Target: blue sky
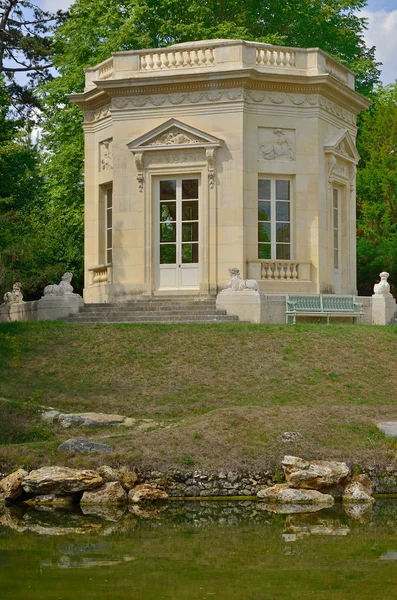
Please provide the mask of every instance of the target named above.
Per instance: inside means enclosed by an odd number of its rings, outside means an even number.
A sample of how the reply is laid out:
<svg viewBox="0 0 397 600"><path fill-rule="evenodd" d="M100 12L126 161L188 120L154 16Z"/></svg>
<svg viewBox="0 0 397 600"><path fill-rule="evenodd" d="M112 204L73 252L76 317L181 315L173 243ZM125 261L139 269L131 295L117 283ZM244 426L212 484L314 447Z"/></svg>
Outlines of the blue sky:
<svg viewBox="0 0 397 600"><path fill-rule="evenodd" d="M360 14L368 19L368 29L365 34L365 38L368 46L377 46L376 57L378 61L383 63L381 78L384 84L393 83L397 78L397 61L395 57L397 56L397 0L369 0L366 7ZM40 5L45 9L53 11L60 9L67 9L73 0L40 0Z"/></svg>

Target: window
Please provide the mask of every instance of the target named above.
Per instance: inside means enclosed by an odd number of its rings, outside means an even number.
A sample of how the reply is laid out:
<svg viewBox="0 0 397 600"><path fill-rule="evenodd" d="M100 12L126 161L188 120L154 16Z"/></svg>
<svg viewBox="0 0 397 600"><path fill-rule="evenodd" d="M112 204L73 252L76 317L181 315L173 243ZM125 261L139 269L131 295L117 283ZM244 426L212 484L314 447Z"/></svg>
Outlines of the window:
<svg viewBox="0 0 397 600"><path fill-rule="evenodd" d="M278 179L262 178L258 180L258 259L269 259L291 260L291 181L287 179Z"/></svg>
<svg viewBox="0 0 397 600"><path fill-rule="evenodd" d="M113 238L112 233L112 200L113 192L112 187L108 187L105 194L106 208L106 261L108 264L112 262Z"/></svg>
<svg viewBox="0 0 397 600"><path fill-rule="evenodd" d="M340 190L337 188L333 188L333 259L334 269L337 270L339 269L340 243Z"/></svg>

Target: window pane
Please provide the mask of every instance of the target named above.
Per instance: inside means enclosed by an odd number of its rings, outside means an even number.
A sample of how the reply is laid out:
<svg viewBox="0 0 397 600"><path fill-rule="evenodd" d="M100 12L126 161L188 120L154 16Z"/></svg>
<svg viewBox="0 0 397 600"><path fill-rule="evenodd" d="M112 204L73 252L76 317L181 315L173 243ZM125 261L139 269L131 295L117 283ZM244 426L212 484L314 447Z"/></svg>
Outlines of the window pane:
<svg viewBox="0 0 397 600"><path fill-rule="evenodd" d="M336 250L339 246L339 239L338 230L334 229L334 247Z"/></svg>
<svg viewBox="0 0 397 600"><path fill-rule="evenodd" d="M270 201L259 201L258 206L258 220L261 221L270 221L271 219L271 205Z"/></svg>
<svg viewBox="0 0 397 600"><path fill-rule="evenodd" d="M290 242L290 224L288 223L277 223L276 226L276 242Z"/></svg>
<svg viewBox="0 0 397 600"><path fill-rule="evenodd" d="M165 181L160 181L160 200L172 200L176 199L176 180L163 180Z"/></svg>
<svg viewBox="0 0 397 600"><path fill-rule="evenodd" d="M182 240L183 242L194 241L198 241L198 223L186 223L182 225Z"/></svg>
<svg viewBox="0 0 397 600"><path fill-rule="evenodd" d="M261 200L270 200L271 196L271 181L269 180L259 179L258 182L258 198Z"/></svg>
<svg viewBox="0 0 397 600"><path fill-rule="evenodd" d="M176 245L174 244L161 244L160 247L160 264L176 264Z"/></svg>
<svg viewBox="0 0 397 600"><path fill-rule="evenodd" d="M108 209L107 212L107 228L112 228L112 209Z"/></svg>
<svg viewBox="0 0 397 600"><path fill-rule="evenodd" d="M261 259L271 259L271 245L269 244L260 244L262 243L258 244L258 258Z"/></svg>
<svg viewBox="0 0 397 600"><path fill-rule="evenodd" d="M192 244L182 244L182 263L198 263L198 244L194 243Z"/></svg>
<svg viewBox="0 0 397 600"><path fill-rule="evenodd" d="M333 189L333 203L334 207L337 207L338 203L338 189L334 188Z"/></svg>
<svg viewBox="0 0 397 600"><path fill-rule="evenodd" d="M184 201L182 204L182 220L185 221L194 220L198 220L198 201Z"/></svg>
<svg viewBox="0 0 397 600"><path fill-rule="evenodd" d="M107 248L112 248L112 231L113 230L109 229L107 231Z"/></svg>
<svg viewBox="0 0 397 600"><path fill-rule="evenodd" d="M176 221L176 202L170 202L168 203L160 203L160 221Z"/></svg>
<svg viewBox="0 0 397 600"><path fill-rule="evenodd" d="M188 180L182 180L182 199L197 199L198 197L198 180L196 179L190 179Z"/></svg>
<svg viewBox="0 0 397 600"><path fill-rule="evenodd" d="M112 249L108 249L107 252L107 263L112 263Z"/></svg>
<svg viewBox="0 0 397 600"><path fill-rule="evenodd" d="M175 242L176 240L176 223L161 223L160 226L160 241L163 242Z"/></svg>
<svg viewBox="0 0 397 600"><path fill-rule="evenodd" d="M290 203L288 202L283 202L277 201L276 204L276 221L290 221Z"/></svg>
<svg viewBox="0 0 397 600"><path fill-rule="evenodd" d="M290 245L288 244L277 244L276 247L276 259L286 260L290 260Z"/></svg>
<svg viewBox="0 0 397 600"><path fill-rule="evenodd" d="M290 198L290 181L288 180L276 180L276 199L279 200L289 200Z"/></svg>
<svg viewBox="0 0 397 600"><path fill-rule="evenodd" d="M270 242L271 240L271 224L269 223L258 223L258 241L261 242Z"/></svg>
<svg viewBox="0 0 397 600"><path fill-rule="evenodd" d="M107 207L108 208L112 207L112 188L108 188L106 193Z"/></svg>
<svg viewBox="0 0 397 600"><path fill-rule="evenodd" d="M339 269L339 257L338 250L334 250L334 269Z"/></svg>

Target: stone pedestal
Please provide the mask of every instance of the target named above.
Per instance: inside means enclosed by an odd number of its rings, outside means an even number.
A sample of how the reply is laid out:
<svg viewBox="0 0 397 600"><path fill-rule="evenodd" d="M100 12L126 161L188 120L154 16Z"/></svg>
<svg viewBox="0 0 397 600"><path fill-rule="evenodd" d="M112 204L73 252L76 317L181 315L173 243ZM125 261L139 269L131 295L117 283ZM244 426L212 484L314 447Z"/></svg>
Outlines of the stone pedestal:
<svg viewBox="0 0 397 600"><path fill-rule="evenodd" d="M37 303L37 320L41 321L44 320L54 320L63 318L78 313L80 309L84 306L83 298L77 294L68 294L61 296L52 296L48 295L41 298Z"/></svg>
<svg viewBox="0 0 397 600"><path fill-rule="evenodd" d="M391 294L384 295L378 294L374 294L372 297L372 325L386 325L390 324L397 310L397 305L395 300Z"/></svg>
<svg viewBox="0 0 397 600"><path fill-rule="evenodd" d="M248 290L238 291L232 291L226 290L219 293L216 300L216 308L219 310L225 310L228 315L237 315L241 321L247 321L253 323L261 323L261 301L260 292Z"/></svg>

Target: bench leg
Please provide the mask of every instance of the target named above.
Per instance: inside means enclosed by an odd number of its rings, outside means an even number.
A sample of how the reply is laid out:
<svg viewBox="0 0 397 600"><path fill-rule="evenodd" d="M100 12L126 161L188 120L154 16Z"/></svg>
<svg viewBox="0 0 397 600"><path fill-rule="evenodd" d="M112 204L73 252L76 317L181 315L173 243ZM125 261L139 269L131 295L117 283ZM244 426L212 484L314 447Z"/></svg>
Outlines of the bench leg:
<svg viewBox="0 0 397 600"><path fill-rule="evenodd" d="M331 324L330 323L330 316L331 315L327 314L327 325Z"/></svg>
<svg viewBox="0 0 397 600"><path fill-rule="evenodd" d="M295 326L296 322L296 314L294 314L293 317L293 323Z"/></svg>

